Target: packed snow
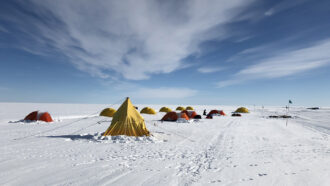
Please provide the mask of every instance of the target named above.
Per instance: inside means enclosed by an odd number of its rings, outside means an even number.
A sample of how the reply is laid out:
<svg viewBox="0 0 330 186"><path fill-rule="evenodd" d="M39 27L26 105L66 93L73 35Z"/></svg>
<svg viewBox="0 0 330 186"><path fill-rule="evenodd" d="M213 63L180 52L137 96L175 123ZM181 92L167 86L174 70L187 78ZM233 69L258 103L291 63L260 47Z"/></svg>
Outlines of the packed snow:
<svg viewBox="0 0 330 186"><path fill-rule="evenodd" d="M202 114L205 108L208 112L212 109L224 110L227 116L215 116L211 119L205 119L197 120L186 123L160 121L164 113L153 115L141 114L145 119L146 125L152 135L150 137L102 136L103 132L108 128L111 122L111 118L98 116L99 112L106 107L118 108L120 105L62 104L0 103L0 185L178 185L322 185L326 186L330 185L330 108L320 108L320 110L309 110L303 107L291 107L289 113L293 119L268 119L268 115L286 114L286 109L282 107L265 107L255 106L247 107L251 112L240 117L230 117L231 113L239 106L230 106L192 105L198 114ZM22 118L34 110L49 111L55 122L47 123L39 121L35 122L22 122ZM150 106L158 110L163 106L167 106L174 109L179 105L135 105L141 110L144 106Z"/></svg>

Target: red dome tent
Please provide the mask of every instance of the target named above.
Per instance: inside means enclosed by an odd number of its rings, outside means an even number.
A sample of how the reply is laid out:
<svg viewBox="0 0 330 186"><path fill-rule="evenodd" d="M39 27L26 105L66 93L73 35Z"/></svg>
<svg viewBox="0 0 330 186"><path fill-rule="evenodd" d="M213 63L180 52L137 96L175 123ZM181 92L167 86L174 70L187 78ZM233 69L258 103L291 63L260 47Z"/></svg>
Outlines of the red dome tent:
<svg viewBox="0 0 330 186"><path fill-rule="evenodd" d="M36 121L38 120L48 122L52 122L53 120L49 113L47 112L43 112L35 111L33 112L32 112L25 117L24 120L32 121Z"/></svg>
<svg viewBox="0 0 330 186"><path fill-rule="evenodd" d="M224 110L212 110L207 114L210 115L217 114L225 116L226 114L222 111Z"/></svg>
<svg viewBox="0 0 330 186"><path fill-rule="evenodd" d="M189 116L188 118L187 114L183 113L169 112L160 120L165 121L176 121L180 118L187 120L189 120Z"/></svg>
<svg viewBox="0 0 330 186"><path fill-rule="evenodd" d="M224 110L211 110L208 114L206 118L208 119L212 119L213 117L213 115L218 115L225 116L226 114L222 111Z"/></svg>
<svg viewBox="0 0 330 186"><path fill-rule="evenodd" d="M195 117L197 114L196 112L191 110L187 111L188 110L184 110L180 113L185 113L190 119Z"/></svg>

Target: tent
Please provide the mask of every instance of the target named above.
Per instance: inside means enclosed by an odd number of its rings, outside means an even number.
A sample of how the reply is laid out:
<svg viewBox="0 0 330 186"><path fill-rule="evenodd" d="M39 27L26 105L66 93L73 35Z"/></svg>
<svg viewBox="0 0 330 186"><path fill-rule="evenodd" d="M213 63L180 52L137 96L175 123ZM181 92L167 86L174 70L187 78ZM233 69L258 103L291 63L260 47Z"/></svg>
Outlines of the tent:
<svg viewBox="0 0 330 186"><path fill-rule="evenodd" d="M213 115L211 114L210 114L206 116L206 119L213 119Z"/></svg>
<svg viewBox="0 0 330 186"><path fill-rule="evenodd" d="M175 109L178 110L182 111L186 109L185 108L181 106L179 106Z"/></svg>
<svg viewBox="0 0 330 186"><path fill-rule="evenodd" d="M187 106L185 110L194 110L194 108L190 106Z"/></svg>
<svg viewBox="0 0 330 186"><path fill-rule="evenodd" d="M114 113L115 115L116 110L112 108L105 108L105 109L101 111L100 116L113 117Z"/></svg>
<svg viewBox="0 0 330 186"><path fill-rule="evenodd" d="M233 113L232 116L233 117L241 117L241 114L237 113Z"/></svg>
<svg viewBox="0 0 330 186"><path fill-rule="evenodd" d="M212 110L207 114L210 115L214 115L212 114L217 115L217 114L220 115L225 116L226 114L222 111L224 110Z"/></svg>
<svg viewBox="0 0 330 186"><path fill-rule="evenodd" d="M242 107L238 108L235 112L240 113L249 113L249 110L248 109L244 107Z"/></svg>
<svg viewBox="0 0 330 186"><path fill-rule="evenodd" d="M169 112L160 120L165 121L176 121L180 118L185 120L189 120L189 118L185 113Z"/></svg>
<svg viewBox="0 0 330 186"><path fill-rule="evenodd" d="M184 110L180 113L185 113L190 119L195 117L197 114L195 111L190 111Z"/></svg>
<svg viewBox="0 0 330 186"><path fill-rule="evenodd" d="M110 135L113 136L121 135L134 136L148 136L151 134L148 130L145 125L144 119L140 114L134 107L131 102L129 98L127 98L122 104L114 115L111 124L108 129L107 129L103 135L106 136Z"/></svg>
<svg viewBox="0 0 330 186"><path fill-rule="evenodd" d="M143 108L140 112L142 115L142 113L145 114L156 114L156 112L153 108L147 107Z"/></svg>
<svg viewBox="0 0 330 186"><path fill-rule="evenodd" d="M202 119L201 115L197 115L193 118L196 119Z"/></svg>
<svg viewBox="0 0 330 186"><path fill-rule="evenodd" d="M172 111L170 108L166 107L163 107L158 111L161 112L167 112L165 113L169 112L173 112Z"/></svg>
<svg viewBox="0 0 330 186"><path fill-rule="evenodd" d="M52 122L53 120L49 113L47 112L33 111L35 112L32 112L25 117L24 120L29 121L36 121L38 120L48 122Z"/></svg>

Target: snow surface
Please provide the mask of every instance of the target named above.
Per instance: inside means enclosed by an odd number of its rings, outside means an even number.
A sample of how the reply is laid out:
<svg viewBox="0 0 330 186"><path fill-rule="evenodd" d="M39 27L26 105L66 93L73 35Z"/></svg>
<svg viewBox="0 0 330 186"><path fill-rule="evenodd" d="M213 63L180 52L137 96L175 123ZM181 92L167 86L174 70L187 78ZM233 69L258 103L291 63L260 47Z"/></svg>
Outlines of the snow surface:
<svg viewBox="0 0 330 186"><path fill-rule="evenodd" d="M152 137L128 137L124 136L104 137L100 136L110 124L111 118L98 116L99 112L108 105L48 104L16 103L0 103L0 185L268 185L330 185L330 145L329 141L330 121L330 108L322 108L318 110L308 110L302 107L289 108L293 119L268 119L267 116L277 114L285 114L285 108L277 107L265 107L265 109L249 107L251 114L245 114L241 117L219 116L188 123L164 122L159 121L164 114L150 115L143 114L148 129L152 132ZM51 123L37 122L24 123L20 121L29 113L35 110L44 110L50 113L55 121ZM204 109L223 109L228 115L239 106L193 106L200 115ZM157 110L163 105L151 106ZM177 105L169 105L173 110ZM141 109L146 105L137 105ZM112 105L115 109L120 105Z"/></svg>

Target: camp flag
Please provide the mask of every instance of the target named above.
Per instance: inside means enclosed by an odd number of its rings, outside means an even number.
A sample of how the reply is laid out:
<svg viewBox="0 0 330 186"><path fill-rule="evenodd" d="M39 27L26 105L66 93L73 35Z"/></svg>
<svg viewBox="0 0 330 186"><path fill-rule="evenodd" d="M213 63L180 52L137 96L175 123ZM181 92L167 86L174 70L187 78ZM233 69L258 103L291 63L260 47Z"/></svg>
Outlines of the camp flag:
<svg viewBox="0 0 330 186"><path fill-rule="evenodd" d="M289 100L289 104L292 104L292 102L293 101Z"/></svg>

